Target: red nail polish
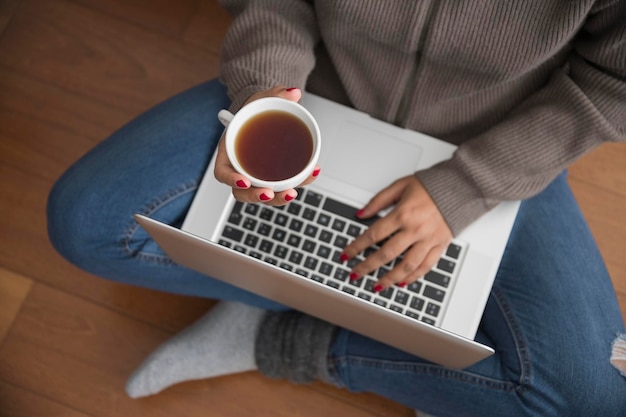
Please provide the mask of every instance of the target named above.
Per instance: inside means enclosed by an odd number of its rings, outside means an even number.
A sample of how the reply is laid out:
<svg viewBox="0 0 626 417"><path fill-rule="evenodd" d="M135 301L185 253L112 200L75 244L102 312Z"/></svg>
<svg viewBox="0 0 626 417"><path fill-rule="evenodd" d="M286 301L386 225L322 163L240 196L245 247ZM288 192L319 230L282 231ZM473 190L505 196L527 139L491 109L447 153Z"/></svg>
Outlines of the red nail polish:
<svg viewBox="0 0 626 417"><path fill-rule="evenodd" d="M348 260L349 258L348 254L342 253L339 258L341 262L344 262Z"/></svg>
<svg viewBox="0 0 626 417"><path fill-rule="evenodd" d="M379 284L378 284L373 287L373 291L377 293L383 290L383 286Z"/></svg>
<svg viewBox="0 0 626 417"><path fill-rule="evenodd" d="M364 215L364 209L361 209L356 212L356 217L360 218L361 217Z"/></svg>
<svg viewBox="0 0 626 417"><path fill-rule="evenodd" d="M396 285L402 288L406 287L407 285L407 283L405 282L401 282Z"/></svg>
<svg viewBox="0 0 626 417"><path fill-rule="evenodd" d="M271 198L264 193L263 192L260 196L260 200L265 201L271 200Z"/></svg>
<svg viewBox="0 0 626 417"><path fill-rule="evenodd" d="M247 188L247 184L243 180L239 180L236 182L236 186L240 188Z"/></svg>
<svg viewBox="0 0 626 417"><path fill-rule="evenodd" d="M312 175L313 177L317 177L319 174L321 170L320 168L316 168L313 172Z"/></svg>
<svg viewBox="0 0 626 417"><path fill-rule="evenodd" d="M292 91L297 90L297 88L295 87L290 87L292 88L288 88L285 90L289 92Z"/></svg>
<svg viewBox="0 0 626 417"><path fill-rule="evenodd" d="M294 199L295 197L288 194L286 195L285 196L285 201L289 202L290 201Z"/></svg>
<svg viewBox="0 0 626 417"><path fill-rule="evenodd" d="M350 273L349 278L351 281L358 280L360 278L359 274L355 273Z"/></svg>

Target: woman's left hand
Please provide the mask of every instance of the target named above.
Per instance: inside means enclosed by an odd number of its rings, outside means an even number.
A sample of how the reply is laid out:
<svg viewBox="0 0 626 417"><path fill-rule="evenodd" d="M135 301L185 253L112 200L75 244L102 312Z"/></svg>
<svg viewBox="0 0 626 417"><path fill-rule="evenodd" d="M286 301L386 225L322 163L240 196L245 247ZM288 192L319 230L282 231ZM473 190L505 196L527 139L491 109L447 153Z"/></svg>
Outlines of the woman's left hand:
<svg viewBox="0 0 626 417"><path fill-rule="evenodd" d="M356 214L360 218L368 218L386 208L396 204L390 213L373 224L362 234L344 248L343 260L350 259L371 246L387 239L380 249L373 253L353 268L350 278L357 279L375 270L403 254L403 259L389 272L382 277L374 287L376 292L395 284L406 285L418 279L431 269L454 236L439 210L419 180L415 176L411 175L396 181L373 197L367 205Z"/></svg>

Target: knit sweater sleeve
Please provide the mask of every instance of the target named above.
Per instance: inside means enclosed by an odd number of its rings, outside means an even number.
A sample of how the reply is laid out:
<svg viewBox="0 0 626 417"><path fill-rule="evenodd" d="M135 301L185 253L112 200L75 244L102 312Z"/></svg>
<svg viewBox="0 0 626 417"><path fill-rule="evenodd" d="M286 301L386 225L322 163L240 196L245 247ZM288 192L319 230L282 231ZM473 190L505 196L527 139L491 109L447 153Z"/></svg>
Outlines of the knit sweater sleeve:
<svg viewBox="0 0 626 417"><path fill-rule="evenodd" d="M571 56L565 68L556 71L546 85L523 102L502 122L474 138L461 144L451 159L416 173L444 216L454 235L458 235L465 227L501 201L525 199L537 194L571 163L603 142L617 142L626 140L626 1L615 1L590 15L574 41Z"/></svg>
<svg viewBox="0 0 626 417"><path fill-rule="evenodd" d="M221 81L227 86L229 96L232 101L231 110L235 111L240 108L247 98L256 92L282 85L293 87L304 88L307 79L315 64L314 49L319 37L314 11L310 1L298 0L221 0L222 4L234 17L223 44L220 73Z"/></svg>

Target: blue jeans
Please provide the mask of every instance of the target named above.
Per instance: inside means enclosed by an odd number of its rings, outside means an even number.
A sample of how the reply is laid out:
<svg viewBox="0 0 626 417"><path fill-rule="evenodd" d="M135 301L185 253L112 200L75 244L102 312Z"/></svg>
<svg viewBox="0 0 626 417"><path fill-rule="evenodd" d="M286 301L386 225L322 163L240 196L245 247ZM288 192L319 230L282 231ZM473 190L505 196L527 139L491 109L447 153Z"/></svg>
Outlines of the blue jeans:
<svg viewBox="0 0 626 417"><path fill-rule="evenodd" d="M448 370L347 330L340 330L329 351L330 370L335 383L351 390L373 392L412 407L440 416L524 416L626 416L626 381L609 363L612 340L625 329L611 282L599 252L567 184L565 175L559 176L542 194L523 202L476 339L494 347L497 354L463 371ZM157 106L121 129L72 166L56 184L48 200L49 237L58 251L71 262L92 273L113 280L174 293L238 301L273 310L282 310L283 306L174 264L133 220L133 214L141 213L173 225L181 224L223 129L215 117L219 109L229 106L224 87L214 80L185 92Z"/></svg>

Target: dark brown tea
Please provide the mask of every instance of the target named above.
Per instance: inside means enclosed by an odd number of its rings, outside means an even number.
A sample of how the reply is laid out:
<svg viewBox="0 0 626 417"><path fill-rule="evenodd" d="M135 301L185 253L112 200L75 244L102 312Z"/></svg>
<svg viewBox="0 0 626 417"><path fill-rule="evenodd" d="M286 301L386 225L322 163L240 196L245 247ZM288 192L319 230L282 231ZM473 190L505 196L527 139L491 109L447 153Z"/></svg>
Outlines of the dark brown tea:
<svg viewBox="0 0 626 417"><path fill-rule="evenodd" d="M249 119L241 128L238 133L235 145L235 153L242 168L252 176L261 180L270 181L280 181L294 176L303 170L309 162L313 152L313 138L306 124L294 115L283 111L275 110L269 110L261 113Z"/></svg>

